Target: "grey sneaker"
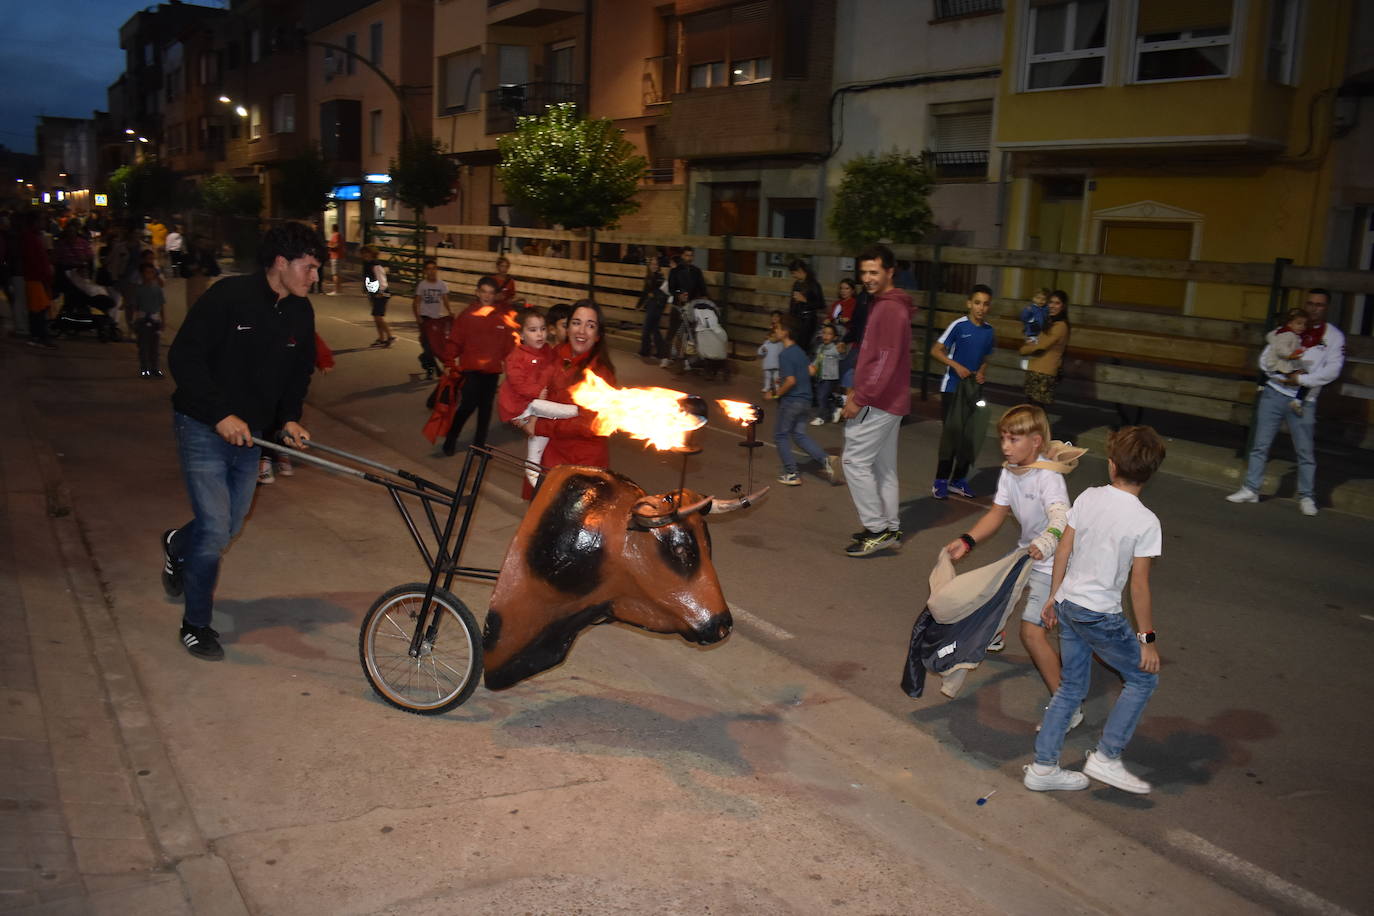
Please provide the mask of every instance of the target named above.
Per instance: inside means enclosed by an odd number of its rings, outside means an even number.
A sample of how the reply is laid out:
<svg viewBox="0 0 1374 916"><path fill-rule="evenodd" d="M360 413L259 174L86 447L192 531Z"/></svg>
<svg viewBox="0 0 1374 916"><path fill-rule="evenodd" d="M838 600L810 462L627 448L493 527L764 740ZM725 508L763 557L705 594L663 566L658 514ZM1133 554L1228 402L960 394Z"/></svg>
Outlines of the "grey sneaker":
<svg viewBox="0 0 1374 916"><path fill-rule="evenodd" d="M1135 794L1148 794L1151 790L1151 784L1129 772L1120 759L1108 759L1095 750L1088 754L1084 766L1083 773L1087 776L1127 792Z"/></svg>
<svg viewBox="0 0 1374 916"><path fill-rule="evenodd" d="M1023 767L1024 774L1023 783L1026 788L1035 791L1080 790L1090 787L1090 779L1082 773L1065 770L1056 765L1042 765L1034 763Z"/></svg>
<svg viewBox="0 0 1374 916"><path fill-rule="evenodd" d="M840 459L836 456L831 455L827 457L823 467L823 473L831 484L838 484L843 482L841 471Z"/></svg>
<svg viewBox="0 0 1374 916"><path fill-rule="evenodd" d="M788 486L799 486L801 482L799 475L794 472L784 472L777 477L777 481L781 484Z"/></svg>
<svg viewBox="0 0 1374 916"><path fill-rule="evenodd" d="M853 557L864 557L885 549L899 547L900 541L895 531L876 532L866 531L863 536L855 539L845 550L846 555Z"/></svg>
<svg viewBox="0 0 1374 916"><path fill-rule="evenodd" d="M1242 486L1239 490L1227 496L1226 501L1234 503L1256 503L1260 500L1258 493L1246 486Z"/></svg>
<svg viewBox="0 0 1374 916"><path fill-rule="evenodd" d="M1318 508L1312 498L1308 497L1299 498L1299 506L1300 510L1304 516L1316 516L1318 513Z"/></svg>

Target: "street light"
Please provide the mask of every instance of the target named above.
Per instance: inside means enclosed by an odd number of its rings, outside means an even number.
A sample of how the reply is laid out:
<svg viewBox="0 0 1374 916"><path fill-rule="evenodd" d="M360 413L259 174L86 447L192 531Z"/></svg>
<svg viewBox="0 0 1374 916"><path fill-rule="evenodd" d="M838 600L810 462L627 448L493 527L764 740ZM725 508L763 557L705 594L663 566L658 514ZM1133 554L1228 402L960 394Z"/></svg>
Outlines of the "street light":
<svg viewBox="0 0 1374 916"><path fill-rule="evenodd" d="M241 118L246 118L249 113L247 109L242 105L237 105L234 109L235 113Z"/></svg>
<svg viewBox="0 0 1374 916"><path fill-rule="evenodd" d="M127 128L124 131L125 134L129 136L134 136L136 133L135 129Z"/></svg>

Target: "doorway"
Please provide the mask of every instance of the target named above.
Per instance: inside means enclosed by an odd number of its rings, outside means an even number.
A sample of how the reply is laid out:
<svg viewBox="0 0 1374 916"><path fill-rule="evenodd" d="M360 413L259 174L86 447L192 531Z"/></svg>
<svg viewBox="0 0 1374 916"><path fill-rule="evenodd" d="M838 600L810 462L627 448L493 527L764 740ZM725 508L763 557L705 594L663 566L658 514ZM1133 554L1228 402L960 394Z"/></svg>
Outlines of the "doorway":
<svg viewBox="0 0 1374 916"><path fill-rule="evenodd" d="M714 236L733 235L754 236L758 235L760 201L758 183L727 183L710 185L710 209L708 233ZM753 252L734 251L730 260L729 270L733 273L751 275L757 273L757 254ZM708 261L709 270L726 271L726 253L722 250L714 249L709 252Z"/></svg>
<svg viewBox="0 0 1374 916"><path fill-rule="evenodd" d="M1193 237L1193 224L1184 222L1108 222L1102 224L1101 254L1131 257L1188 260L1191 256ZM1139 306L1183 312L1187 295L1187 281L1103 274L1099 277L1096 301L1103 305Z"/></svg>

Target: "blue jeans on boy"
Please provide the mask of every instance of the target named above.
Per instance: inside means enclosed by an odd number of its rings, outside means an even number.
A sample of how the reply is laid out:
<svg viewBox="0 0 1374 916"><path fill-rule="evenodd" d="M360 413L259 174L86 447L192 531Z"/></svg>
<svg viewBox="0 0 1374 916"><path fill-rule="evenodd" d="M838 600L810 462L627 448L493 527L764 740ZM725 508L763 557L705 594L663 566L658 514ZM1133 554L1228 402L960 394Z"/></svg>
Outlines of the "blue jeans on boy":
<svg viewBox="0 0 1374 916"><path fill-rule="evenodd" d="M813 459L823 466L829 456L806 434L806 429L811 411L809 400L786 398L778 402L778 413L775 431L775 442L783 468L785 473L796 473L797 467L792 447L794 443Z"/></svg>
<svg viewBox="0 0 1374 916"><path fill-rule="evenodd" d="M1291 398L1267 385L1262 389L1257 404L1253 444L1243 485L1256 493L1260 492L1270 449L1281 425L1287 423L1298 464L1296 494L1300 498L1314 498L1315 468L1314 434L1316 419L1315 403L1308 403L1301 417L1293 413L1290 406Z"/></svg>
<svg viewBox="0 0 1374 916"><path fill-rule="evenodd" d="M1094 653L1123 677L1124 687L1105 724L1097 750L1102 757L1118 760L1131 738L1148 701L1158 684L1158 675L1140 670L1141 646L1131 625L1123 613L1101 613L1088 610L1066 599L1055 603L1061 630L1061 684L1051 700L1035 743L1035 763L1056 766L1071 718L1086 697L1090 685Z"/></svg>
<svg viewBox="0 0 1374 916"><path fill-rule="evenodd" d="M240 530L251 506L256 487L261 448L229 445L213 428L182 413L174 412L174 427L183 477L195 517L173 535L170 548L173 557L182 561L186 625L202 627L211 625L213 600L222 554Z"/></svg>
<svg viewBox="0 0 1374 916"><path fill-rule="evenodd" d="M838 379L820 379L816 381L817 393L816 416L828 422L834 407L831 401Z"/></svg>

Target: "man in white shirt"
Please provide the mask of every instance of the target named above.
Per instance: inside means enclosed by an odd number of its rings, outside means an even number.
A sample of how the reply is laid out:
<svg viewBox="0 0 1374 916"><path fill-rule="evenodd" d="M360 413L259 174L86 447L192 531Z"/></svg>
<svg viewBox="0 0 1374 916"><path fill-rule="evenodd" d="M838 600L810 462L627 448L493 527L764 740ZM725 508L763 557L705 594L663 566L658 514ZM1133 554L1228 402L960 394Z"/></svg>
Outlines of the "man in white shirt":
<svg viewBox="0 0 1374 916"><path fill-rule="evenodd" d="M172 229L167 235L165 241L165 247L169 260L173 276L182 276L182 269L184 240L181 224L175 224Z"/></svg>
<svg viewBox="0 0 1374 916"><path fill-rule="evenodd" d="M1345 338L1339 328L1325 321L1331 295L1325 289L1315 288L1307 291L1304 306L1309 318L1308 328L1302 334L1303 353L1300 358L1306 371L1286 373L1270 372L1258 397L1253 442L1243 486L1225 498L1232 503L1258 503L1269 451L1281 425L1287 424L1298 460L1297 493L1300 510L1308 517L1319 514L1315 499L1315 463L1314 433L1316 421L1316 401L1323 387L1337 380L1342 372L1345 355ZM1289 406L1298 396L1299 388L1306 388L1305 408L1299 416ZM1260 364L1264 365L1270 346L1260 356Z"/></svg>

